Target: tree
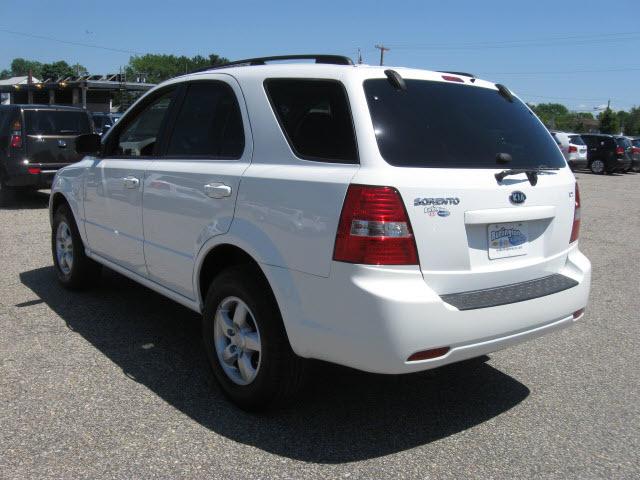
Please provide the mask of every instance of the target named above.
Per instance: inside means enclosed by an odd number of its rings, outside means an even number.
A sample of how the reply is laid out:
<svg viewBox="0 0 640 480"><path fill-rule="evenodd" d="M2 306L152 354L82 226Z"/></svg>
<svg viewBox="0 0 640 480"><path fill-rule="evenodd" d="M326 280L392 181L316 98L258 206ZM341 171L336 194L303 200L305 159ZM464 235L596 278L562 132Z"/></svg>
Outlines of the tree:
<svg viewBox="0 0 640 480"><path fill-rule="evenodd" d="M42 65L40 62L36 61L27 60L23 58L15 58L11 63L11 76L27 76L30 70L34 77L39 78L42 76L41 71Z"/></svg>
<svg viewBox="0 0 640 480"><path fill-rule="evenodd" d="M628 135L630 131L631 127L630 122L631 118L630 113L622 110L615 113L619 124L621 126L619 127L621 132Z"/></svg>
<svg viewBox="0 0 640 480"><path fill-rule="evenodd" d="M640 107L632 107L629 112L628 124L625 124L625 132L629 135L640 135Z"/></svg>
<svg viewBox="0 0 640 480"><path fill-rule="evenodd" d="M566 130L571 122L571 116L569 110L564 105L556 103L542 103L534 106L533 111L548 128L562 130Z"/></svg>
<svg viewBox="0 0 640 480"><path fill-rule="evenodd" d="M600 113L598 117L600 124L600 133L613 134L619 133L619 124L618 119L615 113L609 108Z"/></svg>
<svg viewBox="0 0 640 480"><path fill-rule="evenodd" d="M42 80L49 79L54 80L77 75L77 71L86 72L86 68L81 65L77 64L73 67L69 65L66 61L58 61L51 63L42 65L41 72Z"/></svg>
<svg viewBox="0 0 640 480"><path fill-rule="evenodd" d="M158 83L167 79L190 72L199 68L205 68L212 65L226 64L228 60L215 54L211 54L206 58L200 55L192 57L180 56L161 54L147 54L140 56L135 56L130 58L129 63L125 69L128 79L144 79L150 83Z"/></svg>

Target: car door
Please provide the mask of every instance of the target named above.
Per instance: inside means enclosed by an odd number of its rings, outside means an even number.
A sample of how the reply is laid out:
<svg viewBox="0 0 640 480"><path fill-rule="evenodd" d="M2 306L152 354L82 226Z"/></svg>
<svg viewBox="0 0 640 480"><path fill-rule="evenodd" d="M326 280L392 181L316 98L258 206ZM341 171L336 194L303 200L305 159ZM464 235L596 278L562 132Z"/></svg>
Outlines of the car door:
<svg viewBox="0 0 640 480"><path fill-rule="evenodd" d="M85 183L85 227L89 248L95 253L139 275L147 276L143 246L142 200L145 172L157 154L162 133L176 89L172 86L152 93L141 102L105 140L104 153L88 170Z"/></svg>
<svg viewBox="0 0 640 480"><path fill-rule="evenodd" d="M252 142L242 95L237 82L227 74L219 74L184 84L178 95L161 157L154 160L147 170L143 195L144 251L150 279L188 298L195 299L193 279L194 261L201 247L208 238L228 232L233 218L236 198L241 176L251 161Z"/></svg>

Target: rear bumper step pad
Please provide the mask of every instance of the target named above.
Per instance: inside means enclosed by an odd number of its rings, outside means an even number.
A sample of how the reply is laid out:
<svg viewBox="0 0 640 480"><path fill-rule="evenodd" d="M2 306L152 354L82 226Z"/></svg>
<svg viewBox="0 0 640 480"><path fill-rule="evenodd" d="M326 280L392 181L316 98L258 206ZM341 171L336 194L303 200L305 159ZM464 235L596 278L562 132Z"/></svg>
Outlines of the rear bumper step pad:
<svg viewBox="0 0 640 480"><path fill-rule="evenodd" d="M468 310L493 307L508 304L520 302L545 296L569 289L578 285L577 281L560 274L555 274L542 278L509 285L485 289L472 291L441 295L443 301L455 307L459 310Z"/></svg>

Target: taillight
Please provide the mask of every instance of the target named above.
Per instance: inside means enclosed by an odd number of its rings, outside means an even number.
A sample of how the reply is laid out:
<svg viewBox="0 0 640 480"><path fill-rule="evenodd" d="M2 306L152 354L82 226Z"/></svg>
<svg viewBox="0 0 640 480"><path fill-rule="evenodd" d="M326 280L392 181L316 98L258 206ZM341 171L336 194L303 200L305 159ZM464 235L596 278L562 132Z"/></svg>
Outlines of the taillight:
<svg viewBox="0 0 640 480"><path fill-rule="evenodd" d="M27 170L29 174L36 175L41 173L41 169L37 167L29 167Z"/></svg>
<svg viewBox="0 0 640 480"><path fill-rule="evenodd" d="M568 153L576 153L578 150L576 146L572 145L571 144L568 148Z"/></svg>
<svg viewBox="0 0 640 480"><path fill-rule="evenodd" d="M442 78L447 81L457 82L460 83L464 83L464 81L462 78L455 76L447 75L443 75Z"/></svg>
<svg viewBox="0 0 640 480"><path fill-rule="evenodd" d="M619 147L616 148L616 154L620 156L624 155L625 151L625 149L624 148L619 146Z"/></svg>
<svg viewBox="0 0 640 480"><path fill-rule="evenodd" d="M22 146L22 139L21 135L17 134L13 134L11 135L10 144L11 148L21 148Z"/></svg>
<svg viewBox="0 0 640 480"><path fill-rule="evenodd" d="M634 146L633 148L632 146L632 153L636 154L639 153L640 153L640 147L638 147Z"/></svg>
<svg viewBox="0 0 640 480"><path fill-rule="evenodd" d="M581 215L581 210L580 193L578 184L576 181L575 188L575 206L573 222L571 234L570 239L570 244L578 240L580 227Z"/></svg>
<svg viewBox="0 0 640 480"><path fill-rule="evenodd" d="M378 186L350 185L343 206L336 237L333 260L352 263L379 265L418 265L418 256L410 222L400 194L395 188Z"/></svg>

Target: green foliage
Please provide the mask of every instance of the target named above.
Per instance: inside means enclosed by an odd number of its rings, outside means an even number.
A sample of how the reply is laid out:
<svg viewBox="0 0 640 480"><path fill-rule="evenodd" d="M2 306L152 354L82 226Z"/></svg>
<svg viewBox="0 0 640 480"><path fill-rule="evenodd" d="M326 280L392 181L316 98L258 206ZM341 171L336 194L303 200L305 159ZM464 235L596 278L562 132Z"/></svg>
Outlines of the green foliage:
<svg viewBox="0 0 640 480"><path fill-rule="evenodd" d="M79 64L71 66L65 61L58 61L48 64L43 64L41 70L42 80L50 79L54 80L71 76L82 75L87 73L86 68Z"/></svg>
<svg viewBox="0 0 640 480"><path fill-rule="evenodd" d="M606 110L599 114L598 118L600 122L600 133L614 134L619 133L620 127L618 118L616 114L608 107Z"/></svg>
<svg viewBox="0 0 640 480"><path fill-rule="evenodd" d="M55 80L62 77L87 74L87 70L84 66L77 64L70 66L67 62L62 60L50 63L43 63L22 58L15 58L11 63L11 70L3 70L0 75L8 77L15 76L27 76L31 70L33 76L41 80L51 79Z"/></svg>
<svg viewBox="0 0 640 480"><path fill-rule="evenodd" d="M594 120L593 116L590 112L582 113L570 112L564 105L556 103L542 103L544 104L529 105L536 114L547 127L554 130L579 132L585 132L589 130L585 120Z"/></svg>
<svg viewBox="0 0 640 480"><path fill-rule="evenodd" d="M628 114L629 116L624 126L625 134L630 135L636 136L640 135L640 107L634 107L630 109Z"/></svg>
<svg viewBox="0 0 640 480"><path fill-rule="evenodd" d="M40 78L41 76L42 63L35 61L27 60L23 58L15 58L11 63L11 76L28 76L30 69L34 77Z"/></svg>
<svg viewBox="0 0 640 480"><path fill-rule="evenodd" d="M187 73L197 69L213 65L221 65L229 61L225 58L211 53L207 58L200 55L192 57L158 54L148 54L140 56L135 56L130 58L129 63L125 70L128 80L133 80L137 78L145 78L147 82L154 83L158 83L173 77Z"/></svg>

